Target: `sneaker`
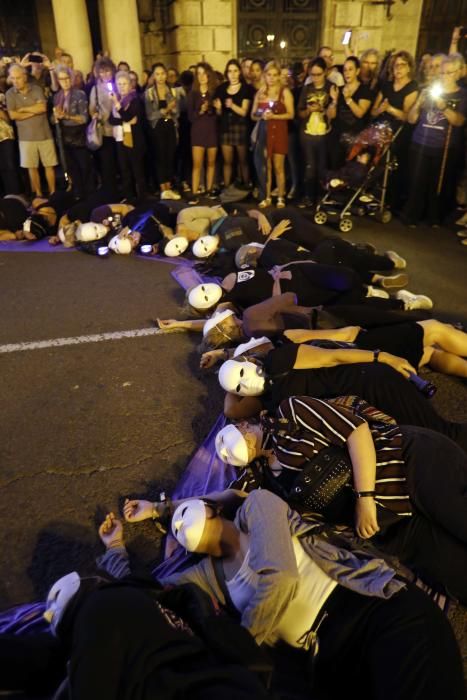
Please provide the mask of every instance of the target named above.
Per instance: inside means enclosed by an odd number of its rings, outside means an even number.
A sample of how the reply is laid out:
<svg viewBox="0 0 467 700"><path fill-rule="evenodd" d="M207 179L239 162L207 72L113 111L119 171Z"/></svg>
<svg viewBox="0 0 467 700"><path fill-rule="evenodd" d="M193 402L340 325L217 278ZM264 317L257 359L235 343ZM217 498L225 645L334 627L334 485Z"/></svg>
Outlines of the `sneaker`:
<svg viewBox="0 0 467 700"><path fill-rule="evenodd" d="M295 187L293 185L287 194L287 199L293 199L296 197L297 191Z"/></svg>
<svg viewBox="0 0 467 700"><path fill-rule="evenodd" d="M367 298L371 297L375 297L388 299L389 298L389 294L385 291L383 289L379 289L372 286L368 286L367 288L367 292L366 296Z"/></svg>
<svg viewBox="0 0 467 700"><path fill-rule="evenodd" d="M456 233L456 235L460 238L467 238L467 229L465 230L461 230Z"/></svg>
<svg viewBox="0 0 467 700"><path fill-rule="evenodd" d="M277 187L273 189L271 193L271 196L277 197L279 194L278 188Z"/></svg>
<svg viewBox="0 0 467 700"><path fill-rule="evenodd" d="M259 195L259 189L256 187L254 187L252 191L252 195L254 199L258 199Z"/></svg>
<svg viewBox="0 0 467 700"><path fill-rule="evenodd" d="M467 246L467 238L465 238L460 240L461 245L466 246Z"/></svg>
<svg viewBox="0 0 467 700"><path fill-rule="evenodd" d="M181 185L181 187L183 192L187 192L191 191L191 188L187 181L183 181Z"/></svg>
<svg viewBox="0 0 467 700"><path fill-rule="evenodd" d="M408 283L408 275L404 273L400 273L392 276L386 276L382 278L379 282L380 286L384 289L395 289L405 287Z"/></svg>
<svg viewBox="0 0 467 700"><path fill-rule="evenodd" d="M297 206L300 208L309 208L313 206L313 203L310 198L305 196L298 204Z"/></svg>
<svg viewBox="0 0 467 700"><path fill-rule="evenodd" d="M277 208L284 208L286 205L285 201L283 197L278 197L276 205Z"/></svg>
<svg viewBox="0 0 467 700"><path fill-rule="evenodd" d="M258 205L258 207L262 209L271 206L271 198L265 198L265 199L261 201Z"/></svg>
<svg viewBox="0 0 467 700"><path fill-rule="evenodd" d="M206 191L206 189L204 185L200 185L198 189L198 194L204 194Z"/></svg>
<svg viewBox="0 0 467 700"><path fill-rule="evenodd" d="M207 194L208 199L216 199L219 197L220 193L220 189L217 187L213 187Z"/></svg>
<svg viewBox="0 0 467 700"><path fill-rule="evenodd" d="M193 205L198 205L200 200L196 197L192 197L188 202L188 204Z"/></svg>
<svg viewBox="0 0 467 700"><path fill-rule="evenodd" d="M465 212L455 223L460 226L467 226L467 212Z"/></svg>
<svg viewBox="0 0 467 700"><path fill-rule="evenodd" d="M406 260L399 255L394 251L386 251L385 256L389 258L394 264L395 269L405 269L407 265Z"/></svg>
<svg viewBox="0 0 467 700"><path fill-rule="evenodd" d="M171 189L168 189L161 192L161 200L179 200L181 199L181 195L175 191Z"/></svg>
<svg viewBox="0 0 467 700"><path fill-rule="evenodd" d="M410 292L406 290L401 290L396 293L396 298L404 302L404 310L417 310L415 309L429 310L433 308L433 303L431 299L427 296L423 295L418 295Z"/></svg>

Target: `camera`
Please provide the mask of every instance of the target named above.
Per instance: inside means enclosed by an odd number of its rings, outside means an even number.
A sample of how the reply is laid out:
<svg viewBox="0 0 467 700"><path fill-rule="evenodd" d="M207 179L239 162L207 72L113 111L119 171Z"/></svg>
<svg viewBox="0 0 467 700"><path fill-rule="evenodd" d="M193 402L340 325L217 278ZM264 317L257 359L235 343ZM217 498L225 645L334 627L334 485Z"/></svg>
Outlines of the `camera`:
<svg viewBox="0 0 467 700"><path fill-rule="evenodd" d="M29 55L28 60L32 63L41 63L43 62L43 58L42 55L33 53Z"/></svg>
<svg viewBox="0 0 467 700"><path fill-rule="evenodd" d="M423 379L416 374L410 373L409 377L409 381L414 384L419 391L427 398L432 398L437 391L437 387L432 383L428 381Z"/></svg>

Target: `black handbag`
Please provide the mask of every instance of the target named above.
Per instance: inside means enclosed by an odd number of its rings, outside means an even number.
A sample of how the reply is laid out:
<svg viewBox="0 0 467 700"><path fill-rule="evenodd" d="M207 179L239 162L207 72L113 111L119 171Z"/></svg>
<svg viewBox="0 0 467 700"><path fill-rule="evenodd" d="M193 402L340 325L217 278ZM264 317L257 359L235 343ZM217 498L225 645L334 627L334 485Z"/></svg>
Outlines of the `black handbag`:
<svg viewBox="0 0 467 700"><path fill-rule="evenodd" d="M67 126L61 125L62 137L64 146L69 147L83 148L86 147L86 125L82 124L77 125L71 125Z"/></svg>
<svg viewBox="0 0 467 700"><path fill-rule="evenodd" d="M291 505L301 512L308 511L321 514L327 521L343 523L352 522L354 506L352 463L348 454L341 447L331 446L322 450L312 459L308 461L291 485L288 499Z"/></svg>

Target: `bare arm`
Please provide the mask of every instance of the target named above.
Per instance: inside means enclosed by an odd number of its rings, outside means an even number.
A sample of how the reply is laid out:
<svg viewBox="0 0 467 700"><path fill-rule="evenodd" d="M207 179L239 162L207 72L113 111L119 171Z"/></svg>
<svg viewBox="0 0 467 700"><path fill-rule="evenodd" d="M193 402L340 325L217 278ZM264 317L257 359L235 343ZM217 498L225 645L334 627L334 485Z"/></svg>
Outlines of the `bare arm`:
<svg viewBox="0 0 467 700"><path fill-rule="evenodd" d="M333 367L341 364L370 363L374 360L374 351L354 349L340 349L330 350L303 344L298 348L297 357L294 365L294 369L308 369L328 367ZM417 373L407 360L398 357L382 351L379 355L378 361L391 366L408 379L409 373Z"/></svg>
<svg viewBox="0 0 467 700"><path fill-rule="evenodd" d="M354 326L350 326L337 329L319 330L293 329L289 329L284 332L284 335L290 340L295 343L304 343L310 340L314 340L323 339L340 341L345 342L353 342L360 331L360 327Z"/></svg>
<svg viewBox="0 0 467 700"><path fill-rule="evenodd" d="M354 115L354 116L358 118L362 118L368 111L371 105L371 100L361 99L357 101L353 100L352 96L350 98L346 99L346 103Z"/></svg>
<svg viewBox="0 0 467 700"><path fill-rule="evenodd" d="M46 102L38 102L33 105L30 105L26 107L19 108L19 113L27 113L33 115L37 115L46 113L47 109Z"/></svg>
<svg viewBox="0 0 467 700"><path fill-rule="evenodd" d="M224 415L228 418L235 420L252 417L259 414L263 407L262 403L257 397L245 397L227 392L224 401Z"/></svg>
<svg viewBox="0 0 467 700"><path fill-rule="evenodd" d="M368 424L365 422L355 429L350 435L347 441L347 446L352 464L354 488L356 492L374 492L375 488L376 468L376 454L373 439ZM358 535L363 538L370 538L379 530L374 497L370 495L356 499L355 516L355 526Z"/></svg>
<svg viewBox="0 0 467 700"><path fill-rule="evenodd" d="M166 320L157 318L157 321L161 330L183 329L185 330L197 332L202 332L206 321L203 319L194 319L184 320L166 319Z"/></svg>

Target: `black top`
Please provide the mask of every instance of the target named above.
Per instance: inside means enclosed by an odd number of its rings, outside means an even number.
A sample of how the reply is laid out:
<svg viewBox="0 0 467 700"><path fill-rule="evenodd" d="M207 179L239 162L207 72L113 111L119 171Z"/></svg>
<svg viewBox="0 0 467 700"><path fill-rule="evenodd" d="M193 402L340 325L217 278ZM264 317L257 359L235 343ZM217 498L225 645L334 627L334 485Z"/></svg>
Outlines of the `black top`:
<svg viewBox="0 0 467 700"><path fill-rule="evenodd" d="M69 208L67 214L70 221L78 220L83 222L87 222L91 220L91 214L94 209L110 202L118 201L118 196L105 188L101 188L75 203Z"/></svg>
<svg viewBox="0 0 467 700"><path fill-rule="evenodd" d="M137 207L122 218L122 226L128 226L133 230L141 233L141 244L155 244L162 240L163 234L158 223L174 228L175 224L174 216L164 204L154 203L149 207L145 205Z"/></svg>
<svg viewBox="0 0 467 700"><path fill-rule="evenodd" d="M332 86L332 82L326 81L322 88L317 88L312 84L305 85L302 90L298 102L298 110L303 110L311 103L318 103L322 110L309 114L311 115L302 120L302 130L311 135L324 135L324 131L328 129L328 121L325 112L331 100L330 95L330 90ZM320 129L316 130L314 121L324 126ZM313 119L313 125L309 122ZM316 134L312 133L317 130Z"/></svg>
<svg viewBox="0 0 467 700"><path fill-rule="evenodd" d="M237 107L241 108L243 100L251 100L251 90L249 90L247 85L242 82L240 88L236 94L231 94L228 92L229 82L225 82L216 89L214 97L220 99L222 103L222 112L219 118L220 122L220 129L222 133L228 130L230 126L238 124L246 123L247 117L242 117L225 106L225 100L230 98Z"/></svg>
<svg viewBox="0 0 467 700"><path fill-rule="evenodd" d="M232 290L223 297L223 301L229 301L242 308L245 308L263 301L271 296L274 282L272 276L263 268L242 270L236 273L236 282Z"/></svg>
<svg viewBox="0 0 467 700"><path fill-rule="evenodd" d="M381 89L383 100L387 99L390 105L395 109L402 110L404 105L405 98L410 94L418 90L418 85L416 81L412 80L405 86L399 90L395 91L393 82L389 81L383 83ZM396 118L392 115L385 112L378 118L381 120L388 121L398 128L401 124L401 121Z"/></svg>
<svg viewBox="0 0 467 700"><path fill-rule="evenodd" d="M367 113L361 118L356 117L353 113L351 109L347 104L341 88L339 92L336 118L333 125L341 132L357 133L364 128L367 120ZM372 101L373 99L370 89L361 83L352 96L353 101L357 103L361 100L365 100Z"/></svg>
<svg viewBox="0 0 467 700"><path fill-rule="evenodd" d="M236 251L241 246L253 242L264 242L264 238L258 228L257 221L247 216L227 216L216 231L222 242L222 247L228 250Z"/></svg>
<svg viewBox="0 0 467 700"><path fill-rule="evenodd" d="M45 203L36 208L37 212L40 213L40 209L44 207L52 207L56 213L58 222L63 215L68 212L69 208L75 203L75 197L71 192L63 191L57 191L51 195Z"/></svg>
<svg viewBox="0 0 467 700"><path fill-rule="evenodd" d="M258 262L260 266L268 270L277 265L283 265L292 261L305 260L313 259L311 252L292 242L281 238L269 241L265 246Z"/></svg>
<svg viewBox="0 0 467 700"><path fill-rule="evenodd" d="M28 218L28 211L26 206L19 200L15 198L10 198L9 197L0 199L0 230L7 230L13 232L13 233L19 230L22 230L24 221Z"/></svg>

